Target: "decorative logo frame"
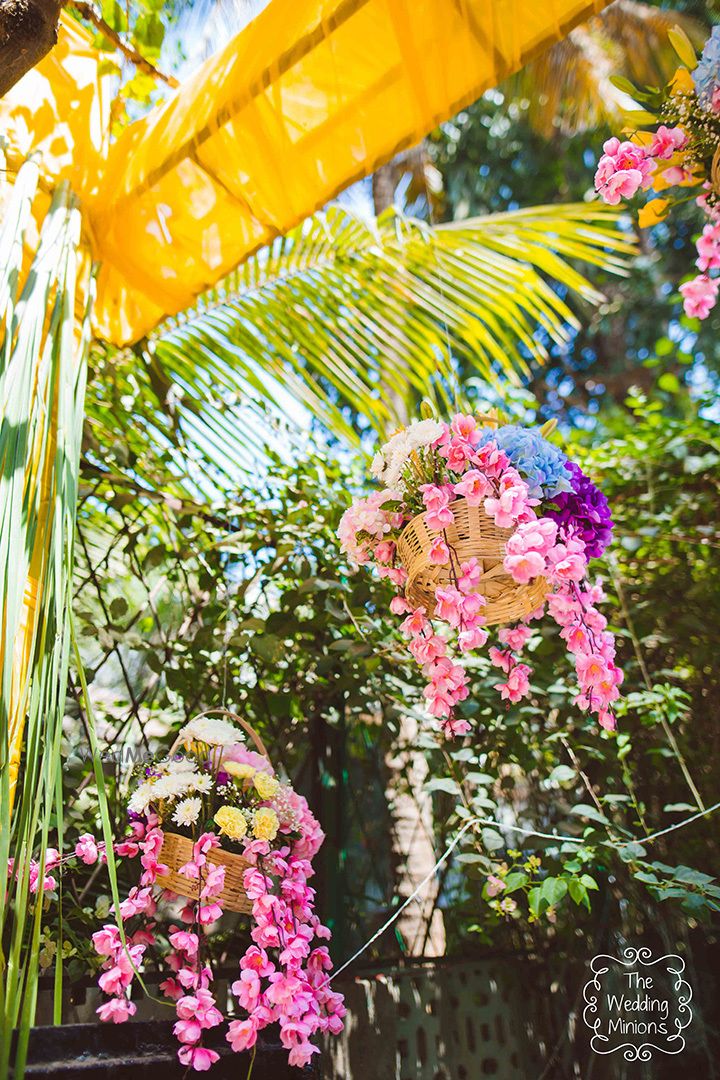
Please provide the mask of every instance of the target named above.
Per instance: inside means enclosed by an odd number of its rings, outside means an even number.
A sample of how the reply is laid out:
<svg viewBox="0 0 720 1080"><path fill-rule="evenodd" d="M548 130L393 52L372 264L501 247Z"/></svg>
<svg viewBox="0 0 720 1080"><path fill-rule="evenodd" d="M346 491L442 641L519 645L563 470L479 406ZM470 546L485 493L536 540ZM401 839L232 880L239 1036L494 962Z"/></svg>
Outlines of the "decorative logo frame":
<svg viewBox="0 0 720 1080"><path fill-rule="evenodd" d="M685 969L685 961L677 954L669 954L653 959L651 949L644 947L637 948L629 947L623 951L624 960L607 954L598 954L589 962L593 977L583 986L583 998L585 1002L582 1021L594 1032L589 1044L595 1053L606 1055L621 1051L627 1061L650 1061L654 1051L670 1055L680 1054L687 1044L682 1033L692 1021L692 1011L690 1005L693 995L692 987L682 976ZM672 1017L672 1030L662 1037L662 1046L639 1034L635 1037L642 1039L640 1043L626 1041L613 1045L609 1034L603 1030L603 1020L598 1008L603 991L602 976L611 971L611 965L619 965L626 970L624 974L630 978L630 969L638 969L638 978L646 979L652 972L662 971L671 977L670 984L677 997L677 1016ZM627 1039L627 1033L623 1033L622 1038Z"/></svg>

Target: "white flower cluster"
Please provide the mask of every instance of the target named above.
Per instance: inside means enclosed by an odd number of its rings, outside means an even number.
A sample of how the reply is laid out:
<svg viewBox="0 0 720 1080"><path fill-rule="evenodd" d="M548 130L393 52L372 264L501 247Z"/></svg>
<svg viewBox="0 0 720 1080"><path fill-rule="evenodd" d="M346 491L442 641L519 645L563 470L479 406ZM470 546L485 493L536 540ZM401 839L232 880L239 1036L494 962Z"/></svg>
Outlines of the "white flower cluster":
<svg viewBox="0 0 720 1080"><path fill-rule="evenodd" d="M204 794L212 790L213 782L211 776L199 772L195 763L187 759L181 759L158 763L154 770L161 775L150 776L137 787L128 800L128 810L137 813L145 813L150 805L172 800L195 793Z"/></svg>
<svg viewBox="0 0 720 1080"><path fill-rule="evenodd" d="M372 462L371 473L377 480L392 489L402 488L402 473L407 462L415 451L428 447L438 439L445 431L445 425L431 419L414 420L405 428L398 432L378 451Z"/></svg>
<svg viewBox="0 0 720 1080"><path fill-rule="evenodd" d="M202 802L200 798L194 797L184 799L178 803L172 817L173 822L179 826L190 826L196 823L202 808Z"/></svg>
<svg viewBox="0 0 720 1080"><path fill-rule="evenodd" d="M271 801L271 805L277 814L281 824L288 827L293 831L299 831L301 826L301 822L297 813L292 804L292 799L294 795L293 789L288 785L281 784L277 792Z"/></svg>
<svg viewBox="0 0 720 1080"><path fill-rule="evenodd" d="M201 716L193 719L186 724L179 733L185 742L194 741L200 742L213 746L228 746L245 741L244 733L228 720L218 717Z"/></svg>

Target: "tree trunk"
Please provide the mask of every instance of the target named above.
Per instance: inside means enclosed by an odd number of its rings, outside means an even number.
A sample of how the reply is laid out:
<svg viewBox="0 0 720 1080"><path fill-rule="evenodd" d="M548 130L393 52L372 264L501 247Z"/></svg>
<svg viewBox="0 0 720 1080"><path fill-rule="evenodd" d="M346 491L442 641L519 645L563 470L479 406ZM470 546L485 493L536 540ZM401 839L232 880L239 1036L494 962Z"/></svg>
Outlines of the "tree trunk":
<svg viewBox="0 0 720 1080"><path fill-rule="evenodd" d="M13 86L53 48L57 41L57 25L62 4L57 0L0 0L0 98Z"/></svg>

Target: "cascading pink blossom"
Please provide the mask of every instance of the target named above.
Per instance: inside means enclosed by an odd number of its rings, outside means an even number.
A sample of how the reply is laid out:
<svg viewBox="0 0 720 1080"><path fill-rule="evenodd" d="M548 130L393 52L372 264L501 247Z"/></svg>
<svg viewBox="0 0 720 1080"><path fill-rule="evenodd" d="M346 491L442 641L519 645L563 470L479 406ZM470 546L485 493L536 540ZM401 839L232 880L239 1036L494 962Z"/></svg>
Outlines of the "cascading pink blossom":
<svg viewBox="0 0 720 1080"><path fill-rule="evenodd" d="M345 1010L342 996L330 989L327 974L333 966L324 942L331 934L314 913L314 889L307 883L314 872L310 861L325 838L305 799L290 789L284 794L293 819L293 838L280 836L281 848L271 851L268 841L248 840L244 853L251 865L244 873L244 886L253 906L252 943L241 958L239 975L230 989L244 1017L229 1020L225 1037L234 1053L253 1048L260 1030L276 1022L290 1063L301 1068L319 1051L312 1038L325 1032L337 1035L342 1029ZM221 894L224 886L226 867L209 863L208 854L220 844L215 833L205 832L194 841L191 858L178 872L199 883L199 901L188 901L180 915L187 928L170 925L168 939L170 950L164 958L168 976L159 984L162 994L175 1003L176 1021L173 1031L180 1045L177 1056L181 1064L197 1072L209 1071L220 1055L202 1043L206 1032L225 1023L212 991L213 970L202 960L205 935L222 914ZM122 923L141 920L139 927L123 939L117 925L109 923L93 934L93 946L103 962L98 985L110 998L96 1010L102 1021L122 1024L137 1012L129 996L134 975L142 968L147 948L158 945L153 923L146 921L156 913L159 896L152 891L158 874L168 869L158 862L164 835L153 813L132 825L133 841L114 845L140 860L144 870L140 886L134 887L119 907ZM257 766L266 760L245 749L232 753L233 760L258 759ZM78 859L92 852L89 833L79 843ZM45 866L56 866L59 858L50 848Z"/></svg>
<svg viewBox="0 0 720 1080"><path fill-rule="evenodd" d="M584 539L574 533L571 522L543 516L541 499L532 496L521 471L491 438L484 437L475 417L459 414L448 424L433 424L433 442L424 450L426 466L437 478L431 483L416 483L414 497L422 501L426 528L433 534L429 552L429 563L446 568L446 581L436 587L432 617L423 606L413 608L401 594L392 598L390 611L401 618L400 628L412 656L427 679L423 692L428 714L437 720L447 736L464 735L470 730L470 723L458 714L458 706L469 697L468 676L461 659L484 648L490 638L484 620L483 569L477 558L460 561L447 536L454 521L453 501L463 497L471 507L481 507L498 527L510 530L502 569L519 585L527 585L543 576L551 588L547 609L556 622L561 614L561 634L575 663L580 690L576 704L596 715L602 727L613 728L612 702L617 698L621 675L614 661L614 642L595 606L596 592L587 585L589 557ZM527 623L543 616L545 605L527 615L523 624L501 629L487 656L504 676L495 686L502 700L514 705L531 693L531 667L519 658L532 633ZM388 577L396 559L398 535L417 510L403 507L403 493L397 493L393 508L394 525L388 530L340 536L345 551L352 557L360 549L363 563L374 562L381 576ZM668 148L682 146L682 133L672 128L659 132L656 145L647 152L634 144L610 140L605 145L607 162L602 174L637 171L633 183L645 187L653 166L647 155L669 157ZM366 514L367 499L359 500L360 514ZM412 492L412 474L404 481ZM714 231L706 243L716 244ZM404 574L397 579L400 589L404 584ZM698 295L710 287L696 287ZM716 257L706 248L707 259Z"/></svg>

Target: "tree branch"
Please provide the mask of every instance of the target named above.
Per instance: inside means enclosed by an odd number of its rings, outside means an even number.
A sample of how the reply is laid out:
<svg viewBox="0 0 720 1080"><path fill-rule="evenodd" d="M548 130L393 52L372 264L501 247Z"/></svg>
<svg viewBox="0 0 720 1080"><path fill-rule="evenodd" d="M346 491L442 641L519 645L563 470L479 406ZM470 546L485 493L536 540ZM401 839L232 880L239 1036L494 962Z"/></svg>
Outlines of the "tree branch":
<svg viewBox="0 0 720 1080"><path fill-rule="evenodd" d="M62 0L0 0L0 98L4 95L53 48L57 40L57 26Z"/></svg>
<svg viewBox="0 0 720 1080"><path fill-rule="evenodd" d="M120 36L102 17L91 4L85 0L68 0L68 4L74 8L82 17L93 25L102 35L110 40L128 61L135 65L143 73L162 81L172 88L176 88L179 84L176 78L161 71L132 47L125 43Z"/></svg>

